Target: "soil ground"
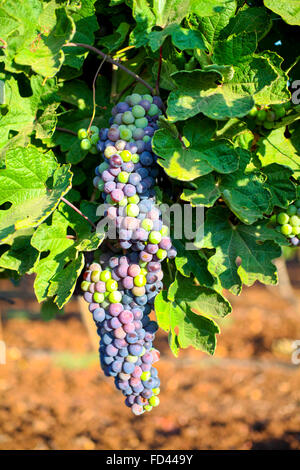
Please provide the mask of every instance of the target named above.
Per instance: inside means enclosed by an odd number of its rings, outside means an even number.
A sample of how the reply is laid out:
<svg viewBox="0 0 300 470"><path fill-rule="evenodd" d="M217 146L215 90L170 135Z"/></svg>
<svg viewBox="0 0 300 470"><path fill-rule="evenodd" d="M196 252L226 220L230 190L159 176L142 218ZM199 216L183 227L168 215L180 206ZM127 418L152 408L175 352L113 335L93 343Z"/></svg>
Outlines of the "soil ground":
<svg viewBox="0 0 300 470"><path fill-rule="evenodd" d="M93 352L87 332L81 320L76 298L70 303L64 316L50 322L43 322L38 314L39 307L32 297L32 279L27 278L18 288L12 288L7 281L1 281L1 291L13 290L22 296L12 306L0 300L2 323L0 334L7 346L7 364L0 366L0 449L107 449L111 450L128 449L227 449L300 449L300 366L293 365L291 359L293 341L300 340L300 268L294 267L289 271L295 287L295 298L292 302L283 299L275 288L266 288L260 285L244 290L239 298L230 297L233 307L233 314L222 322L216 354L213 358L191 349L182 351L178 359L174 358L168 348L166 333L158 334L156 345L161 351L161 359L158 365L162 386L160 406L151 412L136 418L124 404L122 395L114 387L113 380L103 376L99 368L97 354Z"/></svg>

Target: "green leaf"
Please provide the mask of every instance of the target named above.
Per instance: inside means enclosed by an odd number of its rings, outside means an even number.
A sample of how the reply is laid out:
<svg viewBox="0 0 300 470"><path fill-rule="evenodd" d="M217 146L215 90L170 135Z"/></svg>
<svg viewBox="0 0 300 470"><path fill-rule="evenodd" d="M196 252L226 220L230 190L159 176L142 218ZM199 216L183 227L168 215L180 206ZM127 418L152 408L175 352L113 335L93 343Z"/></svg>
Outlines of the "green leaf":
<svg viewBox="0 0 300 470"><path fill-rule="evenodd" d="M219 198L221 194L219 189L219 185L212 173L201 177L193 181L193 189L184 189L184 190L181 196L181 200L188 201L193 206L204 205L202 206L210 207L214 205L215 201Z"/></svg>
<svg viewBox="0 0 300 470"><path fill-rule="evenodd" d="M222 14L227 8L229 6L230 7L232 3L232 0L191 0L191 11L200 17L203 17Z"/></svg>
<svg viewBox="0 0 300 470"><path fill-rule="evenodd" d="M179 304L168 301L166 292L161 292L156 296L155 303L155 310L159 326L166 331L170 331L171 339L171 343L177 343L179 348L186 348L190 346L210 354L214 353L216 345L216 340L215 336L220 330L214 321L205 317L193 313L188 304L184 301ZM173 347L172 349L175 354L178 353L178 349Z"/></svg>
<svg viewBox="0 0 300 470"><path fill-rule="evenodd" d="M296 177L300 175L299 155L300 149L300 128L297 128L293 133L291 138L285 137L285 128L278 128L278 129L271 131L267 136L259 138L257 154L263 167L275 163L286 166L292 169Z"/></svg>
<svg viewBox="0 0 300 470"><path fill-rule="evenodd" d="M59 309L55 303L54 304L53 299L50 298L46 300L46 301L42 303L40 311L41 316L44 322L45 321L49 321L53 319L58 315L63 313L63 311Z"/></svg>
<svg viewBox="0 0 300 470"><path fill-rule="evenodd" d="M21 275L23 275L31 270L35 263L38 257L38 251L31 246L30 243L31 238L34 231L33 229L24 229L18 231L13 235L9 241L11 246L0 258L0 267L3 268L16 271Z"/></svg>
<svg viewBox="0 0 300 470"><path fill-rule="evenodd" d="M283 20L292 25L300 25L300 0L291 0L287 1L283 0L264 0L265 6L283 18Z"/></svg>
<svg viewBox="0 0 300 470"><path fill-rule="evenodd" d="M220 39L224 39L232 35L237 35L243 33L256 33L259 39L266 35L271 27L272 24L269 12L265 8L261 7L253 7L249 8L240 9L237 15L231 17L229 22L220 33Z"/></svg>
<svg viewBox="0 0 300 470"><path fill-rule="evenodd" d="M195 30L189 29L184 28L177 24L171 24L163 30L159 31L154 31L149 34L149 45L153 51L158 50L168 36L171 36L173 45L181 50L192 49L196 48L198 49L205 50L205 46L201 32Z"/></svg>
<svg viewBox="0 0 300 470"><path fill-rule="evenodd" d="M68 302L72 295L74 291L76 284L78 278L84 266L84 257L82 253L78 253L78 258L71 261L63 270L56 273L51 279L51 284L49 288L48 295L50 296L54 296L54 300L57 306L61 308Z"/></svg>
<svg viewBox="0 0 300 470"><path fill-rule="evenodd" d="M6 157L6 169L0 171L0 205L9 202L12 206L5 210L0 210L0 240L5 241L14 231L22 228L33 227L44 221L54 210L57 206L61 197L67 193L71 187L72 174L69 165L58 165L52 152L44 154L40 152L34 147L20 148L7 152Z"/></svg>
<svg viewBox="0 0 300 470"><path fill-rule="evenodd" d="M214 51L214 44L219 38L224 39L226 38L222 37L221 37L223 30L229 22L230 18L234 16L236 9L236 0L231 1L226 3L226 8L219 13L208 17L204 17L199 20L199 29L203 34L207 42L210 52ZM224 37L229 37L229 34L226 36Z"/></svg>
<svg viewBox="0 0 300 470"><path fill-rule="evenodd" d="M263 172L267 179L265 185L271 194L271 203L270 212L274 206L283 208L287 208L296 198L296 188L290 179L293 174L292 170L281 165L274 163L263 168Z"/></svg>
<svg viewBox="0 0 300 470"><path fill-rule="evenodd" d="M168 175L182 181L190 181L204 175L210 173L214 170L221 173L228 173L234 171L238 168L238 157L230 141L222 140L211 141L210 138L214 132L211 121L195 119L188 122L184 127L184 137L189 144L186 148L178 138L176 139L170 131L166 129L161 129L156 132L153 139L153 148L155 152L160 158L158 162L164 169Z"/></svg>
<svg viewBox="0 0 300 470"><path fill-rule="evenodd" d="M35 292L39 302L43 301L48 297L56 296L55 301L60 308L66 303L72 294L75 287L75 284L83 265L81 251L92 251L96 250L104 238L104 234L100 234L92 233L90 224L76 212L65 203L61 203L53 215L51 225L45 223L38 227L33 236L31 242L32 246L42 253L48 252L47 256L41 259L35 269L37 276L34 284ZM74 234L74 238L68 238L67 235L71 228ZM94 206L89 204L85 205L91 211Z"/></svg>
<svg viewBox="0 0 300 470"><path fill-rule="evenodd" d="M46 77L52 77L58 72L64 60L64 54L61 49L64 44L71 40L75 32L75 25L72 19L67 14L65 8L59 8L53 11L53 16L51 19L47 14L47 23L41 26L42 29L48 31L38 35L31 47L25 46L23 49L19 50L14 59L17 64L29 66L37 73ZM53 3L48 5L50 6L54 4Z"/></svg>
<svg viewBox="0 0 300 470"><path fill-rule="evenodd" d="M193 276L196 278L200 285L208 287L213 287L215 282L212 276L207 269L207 260L201 251L191 250L186 250L185 246L182 240L175 239L173 243L177 251L177 255L175 260L176 268L183 276L188 277Z"/></svg>
<svg viewBox="0 0 300 470"><path fill-rule="evenodd" d="M7 107L7 112L3 115L0 114L0 154L4 155L7 150L14 147L26 145L29 141L29 136L35 129L38 137L44 132L51 133L51 127L56 120L55 114L56 102L55 94L57 87L55 79L50 79L45 82L41 76L32 76L30 82L32 93L30 97L23 97L20 93L17 81L11 76L7 75L5 82L5 103ZM49 116L50 106L53 113L51 125L49 122ZM43 111L46 113L39 116L37 115Z"/></svg>
<svg viewBox="0 0 300 470"><path fill-rule="evenodd" d="M267 228L265 224L261 223L257 223L249 226L239 223L235 226L230 220L230 211L221 206L217 206L208 210L204 226L204 238L194 243L200 248L204 248L215 249L215 254L210 257L208 263L208 269L214 276L218 276L223 287L235 294L239 294L243 283L249 286L253 284L257 280L265 284L277 284L276 268L271 261L280 256L281 250L272 240L276 231ZM198 231L202 233L202 229Z"/></svg>
<svg viewBox="0 0 300 470"><path fill-rule="evenodd" d="M103 46L107 48L108 52L111 52L119 49L122 45L124 42L128 33L130 27L128 23L122 22L118 27L113 34L104 37L100 39L98 43Z"/></svg>
<svg viewBox="0 0 300 470"><path fill-rule="evenodd" d="M75 42L93 45L95 33L99 28L94 5L97 0L84 0L79 3L73 10L72 5L68 5L67 10L75 24L76 31L73 40ZM74 47L64 48L65 58L64 65L78 69L82 67L85 58L88 53L86 50Z"/></svg>
<svg viewBox="0 0 300 470"><path fill-rule="evenodd" d="M212 57L214 62L220 65L235 65L241 62L246 60L255 52L257 45L256 33L250 32L252 33L244 33L237 35L231 35L228 39L221 41L217 41L215 44L215 49Z"/></svg>

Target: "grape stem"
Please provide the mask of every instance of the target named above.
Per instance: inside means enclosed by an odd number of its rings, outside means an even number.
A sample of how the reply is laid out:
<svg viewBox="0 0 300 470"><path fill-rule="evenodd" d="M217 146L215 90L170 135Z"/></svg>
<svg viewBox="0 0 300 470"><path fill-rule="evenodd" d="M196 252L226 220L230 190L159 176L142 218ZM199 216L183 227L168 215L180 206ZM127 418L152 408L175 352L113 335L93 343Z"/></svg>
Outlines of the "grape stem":
<svg viewBox="0 0 300 470"><path fill-rule="evenodd" d="M57 132L58 131L67 133L72 135L77 136L77 133L73 131L66 128L58 127L56 127Z"/></svg>
<svg viewBox="0 0 300 470"><path fill-rule="evenodd" d="M118 62L120 61L115 60L111 57L104 53L102 51L95 47L84 43L76 43L68 42L70 43L66 43L63 47L81 47L89 50L99 55L105 59L108 62L115 65L122 70L133 77L151 91L151 92L154 96L156 93L155 89L148 83L135 73L123 65Z"/></svg>
<svg viewBox="0 0 300 470"><path fill-rule="evenodd" d="M106 57L104 57L99 66L94 77L92 86L93 94L93 111L91 119L87 130L88 134L90 133L90 129L94 120L96 112L96 81L102 67L106 59Z"/></svg>
<svg viewBox="0 0 300 470"><path fill-rule="evenodd" d="M92 227L96 230L96 226L87 216L82 213L82 211L75 206L69 201L67 200L63 197L61 197L61 201L62 201L70 207L82 217L90 223Z"/></svg>

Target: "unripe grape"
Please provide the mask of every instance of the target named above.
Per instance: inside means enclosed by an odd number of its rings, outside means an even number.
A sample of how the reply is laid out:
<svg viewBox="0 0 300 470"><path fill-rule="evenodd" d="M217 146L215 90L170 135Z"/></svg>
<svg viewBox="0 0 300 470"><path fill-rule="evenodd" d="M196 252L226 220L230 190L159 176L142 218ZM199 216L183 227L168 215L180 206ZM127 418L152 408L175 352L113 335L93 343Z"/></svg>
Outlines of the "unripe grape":
<svg viewBox="0 0 300 470"><path fill-rule="evenodd" d="M92 145L89 139L85 138L82 141L81 139L80 145L82 150L88 150L90 149Z"/></svg>
<svg viewBox="0 0 300 470"><path fill-rule="evenodd" d="M288 224L285 224L281 226L281 233L286 236L290 235L291 233L292 235L292 226Z"/></svg>
<svg viewBox="0 0 300 470"><path fill-rule="evenodd" d="M286 211L289 216L293 216L293 215L297 214L297 207L294 205L290 205L287 209L287 211Z"/></svg>
<svg viewBox="0 0 300 470"><path fill-rule="evenodd" d="M287 213L282 213L284 212L280 213L279 213L277 217L277 222L281 225L287 224L289 221L289 217Z"/></svg>
<svg viewBox="0 0 300 470"><path fill-rule="evenodd" d="M77 134L79 139L82 140L82 139L86 139L88 135L87 132L87 130L83 128L82 128L80 129L79 129Z"/></svg>

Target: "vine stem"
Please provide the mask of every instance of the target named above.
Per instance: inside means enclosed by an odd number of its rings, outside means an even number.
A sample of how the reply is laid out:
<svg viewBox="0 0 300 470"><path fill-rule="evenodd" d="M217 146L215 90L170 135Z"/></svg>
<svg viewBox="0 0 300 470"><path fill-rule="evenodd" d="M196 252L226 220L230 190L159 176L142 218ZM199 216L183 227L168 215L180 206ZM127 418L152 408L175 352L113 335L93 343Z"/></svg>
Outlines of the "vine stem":
<svg viewBox="0 0 300 470"><path fill-rule="evenodd" d="M92 227L96 230L96 226L87 216L82 213L82 211L75 206L69 201L67 200L63 197L61 197L61 201L62 201L70 207L82 217L90 223Z"/></svg>
<svg viewBox="0 0 300 470"><path fill-rule="evenodd" d="M107 55L97 48L93 46L83 43L75 43L69 42L71 43L67 43L62 47L81 47L89 50L99 55L104 58L108 62L116 66L124 71L128 74L135 78L136 81L138 81L151 91L151 92L154 96L156 93L154 88L148 83L135 73L111 57Z"/></svg>
<svg viewBox="0 0 300 470"><path fill-rule="evenodd" d="M87 131L89 135L90 129L91 127L95 117L96 111L96 81L99 73L107 57L106 55L101 62L98 68L94 77L92 86L93 96L93 112Z"/></svg>
<svg viewBox="0 0 300 470"><path fill-rule="evenodd" d="M77 136L77 133L73 131L66 128L58 127L56 127L57 132L58 131L67 133L72 135Z"/></svg>

